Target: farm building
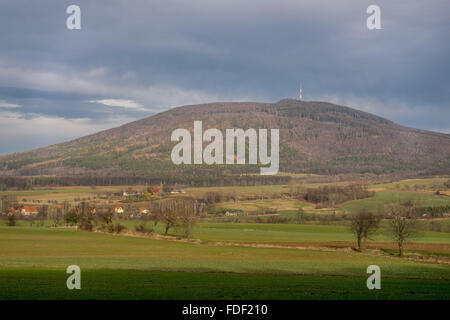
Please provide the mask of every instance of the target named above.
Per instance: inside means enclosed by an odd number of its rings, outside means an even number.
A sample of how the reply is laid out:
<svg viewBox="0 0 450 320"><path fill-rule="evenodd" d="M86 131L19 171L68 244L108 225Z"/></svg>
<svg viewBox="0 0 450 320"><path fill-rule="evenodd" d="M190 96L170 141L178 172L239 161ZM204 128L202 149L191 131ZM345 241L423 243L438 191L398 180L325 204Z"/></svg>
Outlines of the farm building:
<svg viewBox="0 0 450 320"><path fill-rule="evenodd" d="M22 206L17 209L17 213L21 214L25 216L34 215L38 214L38 211L36 207L32 206Z"/></svg>
<svg viewBox="0 0 450 320"><path fill-rule="evenodd" d="M248 215L247 213L242 210L238 209L234 209L232 210L228 210L225 212L225 216L237 216Z"/></svg>
<svg viewBox="0 0 450 320"><path fill-rule="evenodd" d="M180 193L182 194L187 193L182 189L176 189L178 190L174 190L169 193L174 194L180 194Z"/></svg>

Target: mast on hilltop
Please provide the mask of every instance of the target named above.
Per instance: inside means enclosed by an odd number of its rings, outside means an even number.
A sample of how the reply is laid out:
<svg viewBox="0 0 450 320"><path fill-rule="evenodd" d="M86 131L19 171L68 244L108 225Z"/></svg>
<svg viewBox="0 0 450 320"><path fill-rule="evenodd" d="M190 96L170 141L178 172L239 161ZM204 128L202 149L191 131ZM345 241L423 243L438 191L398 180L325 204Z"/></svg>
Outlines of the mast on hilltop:
<svg viewBox="0 0 450 320"><path fill-rule="evenodd" d="M300 82L299 97L299 101L303 101L302 90L302 86Z"/></svg>

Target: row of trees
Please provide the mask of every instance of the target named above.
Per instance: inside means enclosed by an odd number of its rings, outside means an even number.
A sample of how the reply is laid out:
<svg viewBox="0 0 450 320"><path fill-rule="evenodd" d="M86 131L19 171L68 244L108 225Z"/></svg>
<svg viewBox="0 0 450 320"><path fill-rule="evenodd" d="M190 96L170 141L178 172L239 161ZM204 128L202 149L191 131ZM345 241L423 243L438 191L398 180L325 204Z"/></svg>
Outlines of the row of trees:
<svg viewBox="0 0 450 320"><path fill-rule="evenodd" d="M245 174L224 174L221 172L207 171L203 174L195 173L189 174L185 172L181 173L150 174L119 175L121 176L103 175L104 176L87 175L63 177L53 176L37 176L33 177L13 176L4 176L0 177L0 191L11 189L24 190L29 190L35 187L52 186L100 186L123 185L158 185L161 183L165 185L181 185L205 187L214 186L241 186L272 185L287 184L292 179L288 176L265 176Z"/></svg>
<svg viewBox="0 0 450 320"><path fill-rule="evenodd" d="M190 238L199 216L204 213L205 205L203 202L190 197L176 197L152 202L150 207L151 215L141 219L146 220L150 220L154 221L155 227L159 223L164 224L165 235L167 235L170 229L174 229L184 237ZM90 231L94 230L94 225L101 223L101 228L112 223L114 212L112 209L104 208L97 208L91 207L88 203L82 202L67 213L66 222L72 224L77 224L80 229Z"/></svg>
<svg viewBox="0 0 450 320"><path fill-rule="evenodd" d="M415 213L415 205L409 201L401 204L396 204L389 206L387 218L389 223L388 228L391 238L397 243L399 251L399 256L403 256L404 246L405 242L420 235L420 231ZM362 242L370 238L380 227L382 216L367 210L361 210L351 217L351 224L350 229L356 238L357 248L360 252L362 249Z"/></svg>
<svg viewBox="0 0 450 320"><path fill-rule="evenodd" d="M38 207L38 214L23 217L23 219L30 221L30 226L36 221L43 221L48 220L52 221L55 226L65 223L69 225L76 225L83 230L92 231L96 225L106 225L110 224L116 215L113 207L96 206L88 202L82 202L74 206L70 206L68 202L64 202L62 205L54 206L45 205ZM151 202L150 207L151 215L142 218L154 221L155 226L159 223L164 224L165 234L167 235L170 229L174 229L183 236L189 238L192 234L195 225L199 216L205 213L206 208L206 204L203 200L190 197L174 197ZM18 206L17 198L13 196L0 196L0 214L10 217L8 224L14 227L16 220L16 215L9 212L9 208L14 208Z"/></svg>
<svg viewBox="0 0 450 320"><path fill-rule="evenodd" d="M305 200L316 204L320 203L325 205L331 207L349 200L354 200L366 198L374 196L376 192L369 191L365 185L357 184L351 184L346 186L337 186L333 185L307 189L305 193L300 196L303 200Z"/></svg>

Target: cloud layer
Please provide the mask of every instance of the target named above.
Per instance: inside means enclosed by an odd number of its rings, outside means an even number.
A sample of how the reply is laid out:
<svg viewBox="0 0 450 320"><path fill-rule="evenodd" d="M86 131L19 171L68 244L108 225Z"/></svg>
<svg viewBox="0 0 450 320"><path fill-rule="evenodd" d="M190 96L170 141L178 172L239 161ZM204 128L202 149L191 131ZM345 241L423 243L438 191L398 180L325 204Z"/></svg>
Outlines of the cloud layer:
<svg viewBox="0 0 450 320"><path fill-rule="evenodd" d="M34 1L17 0L0 4L0 95L1 136L0 153L20 151L80 136L147 116L178 105L218 101L277 101L283 98L296 96L301 80L305 100L324 100L343 104L383 116L401 124L426 129L448 132L450 116L450 45L447 38L450 31L450 2L443 0L430 2L401 0L397 1L378 0L377 4L381 7L382 30L369 31L366 27L366 9L373 1L353 0L344 2L284 0L216 1L199 0L135 1L110 0L107 5L99 1L77 0L82 12L82 30L67 30L65 11L70 2L46 0ZM14 135L9 124L14 123Z"/></svg>

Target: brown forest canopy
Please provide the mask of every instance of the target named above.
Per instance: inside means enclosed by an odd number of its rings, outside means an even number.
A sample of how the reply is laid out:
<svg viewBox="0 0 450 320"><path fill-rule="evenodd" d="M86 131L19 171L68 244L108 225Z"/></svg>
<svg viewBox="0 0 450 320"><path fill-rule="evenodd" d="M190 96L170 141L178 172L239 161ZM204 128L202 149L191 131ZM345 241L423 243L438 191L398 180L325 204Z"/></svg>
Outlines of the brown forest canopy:
<svg viewBox="0 0 450 320"><path fill-rule="evenodd" d="M203 129L216 128L222 131L229 128L280 129L280 171L297 173L334 174L356 173L365 174L389 174L402 172L429 173L439 174L450 173L450 135L404 127L380 117L354 109L323 102L301 102L296 100L286 99L275 103L256 103L252 102L218 103L178 107L153 116L68 142L26 152L0 156L0 175L31 176L42 175L75 176L85 175L106 177L157 174L173 178L179 175L197 176L224 174L259 173L259 165L233 165L223 166L191 165L175 166L170 159L171 150L176 143L170 141L172 131L179 127L192 131L194 120L203 121Z"/></svg>

